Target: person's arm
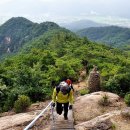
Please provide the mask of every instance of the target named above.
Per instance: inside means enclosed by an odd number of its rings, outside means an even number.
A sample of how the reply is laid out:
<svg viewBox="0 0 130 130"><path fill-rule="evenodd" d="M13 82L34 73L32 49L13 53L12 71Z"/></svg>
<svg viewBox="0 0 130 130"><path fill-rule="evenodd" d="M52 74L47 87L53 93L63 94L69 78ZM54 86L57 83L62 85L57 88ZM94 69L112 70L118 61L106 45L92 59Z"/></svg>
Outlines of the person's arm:
<svg viewBox="0 0 130 130"><path fill-rule="evenodd" d="M74 93L74 89L72 83L71 86L70 86Z"/></svg>
<svg viewBox="0 0 130 130"><path fill-rule="evenodd" d="M56 100L56 95L57 91L56 93L56 88L54 88L52 98L52 100L55 104Z"/></svg>
<svg viewBox="0 0 130 130"><path fill-rule="evenodd" d="M73 92L72 88L69 95L69 102L72 106L74 102Z"/></svg>
<svg viewBox="0 0 130 130"><path fill-rule="evenodd" d="M70 105L69 106L70 111L71 110L74 102L73 91L72 89L70 92L69 101Z"/></svg>

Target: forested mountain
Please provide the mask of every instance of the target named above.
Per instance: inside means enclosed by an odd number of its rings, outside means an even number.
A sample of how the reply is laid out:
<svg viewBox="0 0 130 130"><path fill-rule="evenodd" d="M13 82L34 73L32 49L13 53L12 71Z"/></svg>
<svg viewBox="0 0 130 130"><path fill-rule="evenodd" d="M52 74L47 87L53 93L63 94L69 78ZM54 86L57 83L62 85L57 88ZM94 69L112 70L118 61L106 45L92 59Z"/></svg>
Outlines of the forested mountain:
<svg viewBox="0 0 130 130"><path fill-rule="evenodd" d="M74 82L78 81L79 76L79 72L84 69L87 69L87 73L91 70L93 65L97 65L101 75L102 79L102 89L105 90L117 93L123 96L128 92L130 92L130 56L129 54L113 48L93 42L89 41L85 38L79 38L74 34L66 30L61 29L52 30L47 32L33 40L25 44L21 51L17 55L7 59L0 63L0 111L6 111L12 108L17 100L19 95L25 95L29 97L32 102L40 101L51 97L53 87L61 81L66 78L71 78Z"/></svg>
<svg viewBox="0 0 130 130"><path fill-rule="evenodd" d="M114 47L120 47L120 48L125 45L130 44L130 30L129 28L125 28L114 26L109 26L107 27L94 27L88 28L81 30L77 31L77 34L83 37L85 36L86 37L91 40L98 42L106 43L106 44L111 46Z"/></svg>
<svg viewBox="0 0 130 130"><path fill-rule="evenodd" d="M97 23L90 20L79 20L81 21L77 21L70 23L62 24L60 25L70 30L75 32L82 29L92 27L97 27L108 26L105 24Z"/></svg>
<svg viewBox="0 0 130 130"><path fill-rule="evenodd" d="M29 41L41 35L49 30L54 29L61 28L58 25L52 22L44 22L40 24L36 23L34 23L22 17L15 17L17 18L12 18L7 21L7 22L0 26L0 57L3 54L15 52L17 52L19 48L21 48L25 42Z"/></svg>

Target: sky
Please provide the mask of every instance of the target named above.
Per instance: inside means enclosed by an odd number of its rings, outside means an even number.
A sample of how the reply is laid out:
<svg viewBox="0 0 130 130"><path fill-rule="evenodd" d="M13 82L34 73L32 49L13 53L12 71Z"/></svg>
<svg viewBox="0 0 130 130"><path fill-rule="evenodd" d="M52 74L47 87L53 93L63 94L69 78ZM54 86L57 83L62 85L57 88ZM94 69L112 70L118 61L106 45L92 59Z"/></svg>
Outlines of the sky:
<svg viewBox="0 0 130 130"><path fill-rule="evenodd" d="M126 24L130 26L130 0L0 0L0 22L4 22L8 19L12 17L18 17L18 16L27 18L31 20L31 21L38 22L51 21L59 23L65 23L74 21L78 20L87 19L92 20L97 22L106 23Z"/></svg>

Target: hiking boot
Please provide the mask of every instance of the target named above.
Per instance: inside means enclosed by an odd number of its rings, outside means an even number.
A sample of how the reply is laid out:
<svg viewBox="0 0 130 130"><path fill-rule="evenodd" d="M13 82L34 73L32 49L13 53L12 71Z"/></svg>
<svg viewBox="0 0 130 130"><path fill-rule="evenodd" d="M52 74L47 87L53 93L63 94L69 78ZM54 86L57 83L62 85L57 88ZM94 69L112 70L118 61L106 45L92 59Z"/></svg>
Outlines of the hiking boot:
<svg viewBox="0 0 130 130"><path fill-rule="evenodd" d="M63 119L68 120L68 117L66 116L63 117L65 118Z"/></svg>
<svg viewBox="0 0 130 130"><path fill-rule="evenodd" d="M61 113L63 112L58 112L59 115L63 114Z"/></svg>

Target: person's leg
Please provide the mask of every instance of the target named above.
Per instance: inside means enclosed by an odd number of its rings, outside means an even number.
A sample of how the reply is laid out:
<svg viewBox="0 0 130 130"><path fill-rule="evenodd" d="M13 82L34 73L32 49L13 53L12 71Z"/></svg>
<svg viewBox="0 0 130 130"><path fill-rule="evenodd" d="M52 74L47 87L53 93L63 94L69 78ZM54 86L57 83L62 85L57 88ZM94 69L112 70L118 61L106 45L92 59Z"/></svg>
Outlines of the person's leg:
<svg viewBox="0 0 130 130"><path fill-rule="evenodd" d="M56 110L59 115L61 115L63 110L62 105L62 103L60 103L56 102Z"/></svg>
<svg viewBox="0 0 130 130"><path fill-rule="evenodd" d="M68 109L69 103L64 103L64 118L67 119L68 119L67 114L68 116Z"/></svg>

